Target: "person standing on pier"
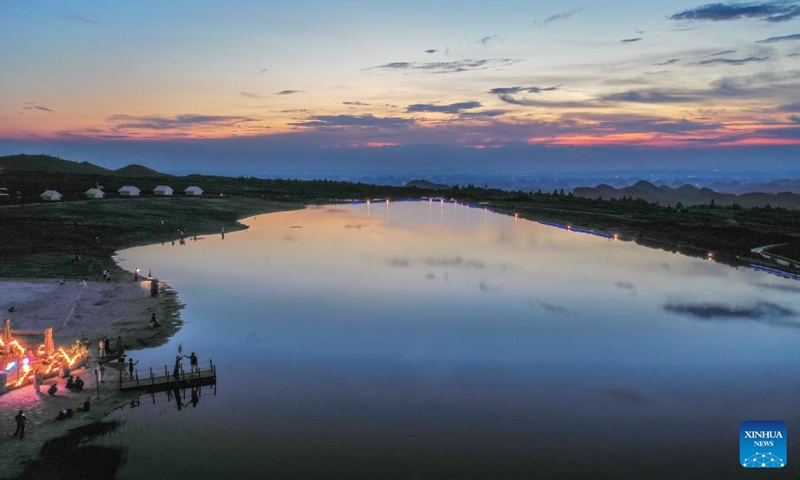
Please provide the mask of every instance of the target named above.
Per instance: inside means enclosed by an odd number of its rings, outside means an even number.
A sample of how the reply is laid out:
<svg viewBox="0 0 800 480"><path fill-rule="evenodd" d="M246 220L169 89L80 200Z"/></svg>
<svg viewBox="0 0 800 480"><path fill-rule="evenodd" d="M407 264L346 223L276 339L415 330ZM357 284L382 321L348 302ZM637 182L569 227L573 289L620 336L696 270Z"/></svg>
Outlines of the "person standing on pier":
<svg viewBox="0 0 800 480"><path fill-rule="evenodd" d="M103 339L101 338L99 342L99 356L101 359L105 357L105 343Z"/></svg>
<svg viewBox="0 0 800 480"><path fill-rule="evenodd" d="M182 356L180 355L177 356L176 357L175 364L173 374L173 376L176 380L180 378L181 364L181 363Z"/></svg>
<svg viewBox="0 0 800 480"><path fill-rule="evenodd" d="M133 380L134 378L134 365L138 364L138 360L135 362L133 362L132 358L129 358L128 366L129 374L129 380Z"/></svg>
<svg viewBox="0 0 800 480"><path fill-rule="evenodd" d="M198 359L195 353L196 352L192 352L190 356L188 358L190 359L191 373L198 373L199 370L198 365Z"/></svg>

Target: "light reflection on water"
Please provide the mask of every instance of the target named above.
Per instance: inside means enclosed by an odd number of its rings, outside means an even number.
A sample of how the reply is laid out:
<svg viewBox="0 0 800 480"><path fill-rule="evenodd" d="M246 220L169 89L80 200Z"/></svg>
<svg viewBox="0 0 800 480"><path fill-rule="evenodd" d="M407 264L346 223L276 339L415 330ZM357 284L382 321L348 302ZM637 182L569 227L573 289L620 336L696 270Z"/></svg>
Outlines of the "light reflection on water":
<svg viewBox="0 0 800 480"><path fill-rule="evenodd" d="M319 475L373 478L526 476L545 473L551 479L604 471L609 477L667 471L686 476L738 475L738 425L744 420L777 419L796 426L795 400L799 391L788 375L799 365L800 303L791 280L551 227L450 203L415 202L317 207L247 219L250 229L233 234L207 236L183 245L158 245L122 251L123 267L147 269L173 286L186 304L184 329L166 347L140 352L143 365L162 365L172 359L178 344L218 364L220 384L217 396L205 396L196 409L160 409L146 404L114 414L127 421L119 434L130 453L122 478L189 476L250 476L269 471L282 478ZM700 435L706 440L699 453L693 441ZM168 459L158 460L160 452L171 452Z"/></svg>

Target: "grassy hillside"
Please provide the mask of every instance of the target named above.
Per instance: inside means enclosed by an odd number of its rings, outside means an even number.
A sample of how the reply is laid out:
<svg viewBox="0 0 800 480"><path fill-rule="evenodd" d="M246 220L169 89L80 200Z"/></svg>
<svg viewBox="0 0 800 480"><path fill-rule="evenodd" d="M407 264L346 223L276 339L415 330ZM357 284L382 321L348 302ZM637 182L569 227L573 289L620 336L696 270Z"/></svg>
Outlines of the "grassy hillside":
<svg viewBox="0 0 800 480"><path fill-rule="evenodd" d="M304 207L303 205L240 197L233 199L164 197L144 199L139 198L12 205L0 208L0 277L100 278L102 270L107 268L120 274L111 259L115 251L127 247L176 240L180 237L178 228L188 236L219 233L224 226L226 233L242 229L238 219L257 214ZM75 254L81 255L80 263L73 262Z"/></svg>
<svg viewBox="0 0 800 480"><path fill-rule="evenodd" d="M5 172L14 171L37 172L89 175L111 175L114 171L86 162L76 162L47 155L35 155L20 154L0 157L0 171Z"/></svg>

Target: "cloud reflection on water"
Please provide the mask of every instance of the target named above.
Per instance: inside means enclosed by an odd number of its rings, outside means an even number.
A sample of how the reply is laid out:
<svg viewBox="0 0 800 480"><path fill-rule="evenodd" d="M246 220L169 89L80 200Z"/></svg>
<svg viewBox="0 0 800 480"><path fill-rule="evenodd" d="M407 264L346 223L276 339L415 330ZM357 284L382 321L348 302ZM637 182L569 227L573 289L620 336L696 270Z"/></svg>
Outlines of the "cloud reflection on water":
<svg viewBox="0 0 800 480"><path fill-rule="evenodd" d="M800 285L789 285L766 283L762 282L755 285L761 288L774 290L786 292L795 292L800 293Z"/></svg>
<svg viewBox="0 0 800 480"><path fill-rule="evenodd" d="M758 302L750 306L734 306L721 304L703 303L671 303L663 306L664 310L669 312L687 316L700 321L715 321L719 322L738 321L751 321L767 325L787 327L800 328L800 322L788 319L797 316L796 312L790 309L771 302Z"/></svg>
<svg viewBox="0 0 800 480"><path fill-rule="evenodd" d="M570 313L569 309L563 306L552 303L547 302L539 298L535 298L541 308L542 307L546 311L559 313L566 314ZM533 302L529 300L529 305L533 306Z"/></svg>

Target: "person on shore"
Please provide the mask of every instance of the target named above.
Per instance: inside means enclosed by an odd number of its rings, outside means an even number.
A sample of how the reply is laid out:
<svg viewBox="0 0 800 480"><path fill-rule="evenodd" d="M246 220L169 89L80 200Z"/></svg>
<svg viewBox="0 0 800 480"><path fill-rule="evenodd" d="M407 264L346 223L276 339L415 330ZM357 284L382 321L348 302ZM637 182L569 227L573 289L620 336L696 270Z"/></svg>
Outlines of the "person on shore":
<svg viewBox="0 0 800 480"><path fill-rule="evenodd" d="M27 419L25 415L22 410L19 410L18 414L15 416L16 428L14 435L15 436L19 435L20 438L24 438L24 434L25 426Z"/></svg>
<svg viewBox="0 0 800 480"><path fill-rule="evenodd" d="M198 365L198 359L195 353L196 352L192 352L190 356L188 357L190 361L191 371L191 373L198 373L199 370Z"/></svg>
<svg viewBox="0 0 800 480"><path fill-rule="evenodd" d="M55 383L53 383L49 388L47 392L50 397L54 396L57 391L57 387Z"/></svg>
<svg viewBox="0 0 800 480"><path fill-rule="evenodd" d="M180 379L181 363L182 357L183 356L180 355L176 356L175 364L173 373L173 377L176 379Z"/></svg>
<svg viewBox="0 0 800 480"><path fill-rule="evenodd" d="M33 378L33 383L34 389L36 393L41 393L40 390L41 383L40 382L40 372L39 368L34 369Z"/></svg>
<svg viewBox="0 0 800 480"><path fill-rule="evenodd" d="M70 376L66 383L66 386L67 390L72 391L76 390L75 389L75 384L74 377L72 376Z"/></svg>
<svg viewBox="0 0 800 480"><path fill-rule="evenodd" d="M133 362L132 358L129 358L128 364L129 376L129 380L133 380L134 378L134 365L138 364L139 361Z"/></svg>
<svg viewBox="0 0 800 480"><path fill-rule="evenodd" d="M104 376L105 368L101 362L99 362L95 369L96 380L100 383L105 383L104 380Z"/></svg>
<svg viewBox="0 0 800 480"><path fill-rule="evenodd" d="M75 387L74 391L76 392L80 392L83 390L84 384L83 380L78 376L75 381Z"/></svg>
<svg viewBox="0 0 800 480"><path fill-rule="evenodd" d="M79 411L87 412L90 411L90 399L88 396L86 400L83 405L83 406L78 408Z"/></svg>
<svg viewBox="0 0 800 480"><path fill-rule="evenodd" d="M104 347L104 351L106 355L110 355L111 353L110 346L110 342L108 338L104 336L103 339Z"/></svg>
<svg viewBox="0 0 800 480"><path fill-rule="evenodd" d="M72 409L67 408L69 409L65 409L61 410L56 418L56 420L62 420L67 418L71 418L73 416L73 412Z"/></svg>
<svg viewBox="0 0 800 480"><path fill-rule="evenodd" d="M99 356L101 359L105 357L105 344L103 339L101 337L101 339L99 342Z"/></svg>
<svg viewBox="0 0 800 480"><path fill-rule="evenodd" d="M155 328L160 327L160 323L157 319L155 313L152 313L151 318L149 323L150 325L150 327Z"/></svg>

